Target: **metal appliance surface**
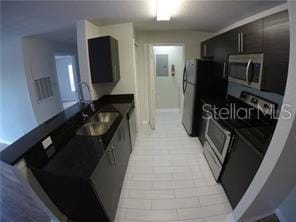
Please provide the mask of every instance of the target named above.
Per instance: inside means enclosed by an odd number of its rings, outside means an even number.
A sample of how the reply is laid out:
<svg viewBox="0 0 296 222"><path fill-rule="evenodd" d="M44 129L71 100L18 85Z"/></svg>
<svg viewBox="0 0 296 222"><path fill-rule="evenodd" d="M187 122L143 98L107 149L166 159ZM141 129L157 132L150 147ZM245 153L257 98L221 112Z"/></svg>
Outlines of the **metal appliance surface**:
<svg viewBox="0 0 296 222"><path fill-rule="evenodd" d="M196 132L196 128L197 108L197 102L201 96L205 96L216 91L213 89L209 90L209 89L215 80L214 81L213 68L213 62L211 61L199 60L196 59L192 60L187 60L183 75L183 92L184 96L183 111L182 122L187 133L191 136L195 136Z"/></svg>
<svg viewBox="0 0 296 222"><path fill-rule="evenodd" d="M241 54L237 55L231 55L229 56L228 73L228 81L236 82L237 83L253 88L260 90L262 81L263 66L264 54Z"/></svg>
<svg viewBox="0 0 296 222"><path fill-rule="evenodd" d="M255 127L269 126L274 125L274 121L271 117L277 104L273 103L246 92L242 92L240 97L238 101L232 100L225 103L221 108L228 108L237 107L238 109L243 108L256 108L254 109L249 109L253 111L258 111L259 115L251 114L245 119L235 118L234 119L232 115L231 118L222 118L219 113L219 109L214 109L213 105L208 119L206 131L206 135L205 135L207 144L203 148L204 154L217 181L219 178L219 173L220 173L224 164L226 158L231 149L234 140L236 136L235 132L237 129L250 128L255 131ZM218 160L221 165L221 170L217 170L219 165L214 161ZM215 155L216 159L209 155ZM212 152L208 151L210 146L211 151Z"/></svg>
<svg viewBox="0 0 296 222"><path fill-rule="evenodd" d="M218 180L219 177L222 170L222 165L216 156L208 142L206 141L203 146L203 151L204 155L206 158L210 166L210 167L215 179Z"/></svg>
<svg viewBox="0 0 296 222"><path fill-rule="evenodd" d="M225 159L226 155L228 151L228 147L230 146L232 135L231 131L218 122L213 118L209 118L207 124L206 134L206 138L213 151L221 163L223 163Z"/></svg>
<svg viewBox="0 0 296 222"><path fill-rule="evenodd" d="M134 147L137 131L136 124L135 109L134 107L129 111L128 115L129 127L130 132L130 136L131 140L132 148Z"/></svg>
<svg viewBox="0 0 296 222"><path fill-rule="evenodd" d="M77 135L90 136L101 136L107 132L110 127L110 123L94 122L84 124L81 128L78 129L76 133Z"/></svg>
<svg viewBox="0 0 296 222"><path fill-rule="evenodd" d="M98 112L94 114L90 119L91 122L95 122L108 123L113 123L115 120L119 115L119 113L117 112Z"/></svg>
<svg viewBox="0 0 296 222"><path fill-rule="evenodd" d="M184 95L183 112L182 122L188 134L191 135L192 133L193 128L193 124L192 123L193 119L196 91L196 86L197 88L196 81L197 79L196 74L197 76L196 65L197 61L195 60L188 60L186 63L186 67L184 68L183 79L183 91Z"/></svg>

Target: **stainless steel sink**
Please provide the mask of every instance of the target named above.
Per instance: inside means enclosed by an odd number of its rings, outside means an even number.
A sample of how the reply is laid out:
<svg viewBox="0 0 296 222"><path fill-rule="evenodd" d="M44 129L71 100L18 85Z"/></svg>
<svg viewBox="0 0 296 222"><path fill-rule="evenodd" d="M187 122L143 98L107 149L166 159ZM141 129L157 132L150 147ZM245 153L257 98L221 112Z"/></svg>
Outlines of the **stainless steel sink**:
<svg viewBox="0 0 296 222"><path fill-rule="evenodd" d="M97 122L104 123L108 123L112 124L119 115L119 113L117 112L99 112L95 114L93 114L95 115L90 118L90 122Z"/></svg>
<svg viewBox="0 0 296 222"><path fill-rule="evenodd" d="M91 122L84 125L79 129L77 130L76 134L78 135L95 136L100 136L106 133L109 128L110 128L110 124L109 123L97 122Z"/></svg>

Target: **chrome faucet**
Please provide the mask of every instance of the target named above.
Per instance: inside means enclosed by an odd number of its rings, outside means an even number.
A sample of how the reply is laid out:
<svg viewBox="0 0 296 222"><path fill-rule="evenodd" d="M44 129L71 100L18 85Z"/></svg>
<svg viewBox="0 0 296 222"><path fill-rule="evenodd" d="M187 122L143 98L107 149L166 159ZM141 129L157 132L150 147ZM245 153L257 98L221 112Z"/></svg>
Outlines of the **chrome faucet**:
<svg viewBox="0 0 296 222"><path fill-rule="evenodd" d="M85 82L81 81L80 83L79 81L78 88L78 94L80 95L79 97L79 101L80 105L82 103L90 104L91 111L94 112L95 110L95 106L92 100L91 93L89 85ZM83 96L83 90L82 86L84 85L86 87L89 94L89 98L91 99L88 100L84 99ZM88 115L84 113L82 113L83 117L86 118L88 117Z"/></svg>

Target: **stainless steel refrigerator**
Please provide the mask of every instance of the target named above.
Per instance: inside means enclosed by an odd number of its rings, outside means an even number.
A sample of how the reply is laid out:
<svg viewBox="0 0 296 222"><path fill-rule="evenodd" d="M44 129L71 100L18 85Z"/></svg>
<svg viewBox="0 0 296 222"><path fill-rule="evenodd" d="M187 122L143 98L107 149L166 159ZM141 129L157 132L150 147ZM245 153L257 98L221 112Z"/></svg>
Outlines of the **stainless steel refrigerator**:
<svg viewBox="0 0 296 222"><path fill-rule="evenodd" d="M225 89L224 85L222 91L218 90L223 82L219 75L215 75L215 63L211 61L202 60L198 59L192 60L187 60L184 70L183 77L183 88L184 98L183 111L182 122L186 130L188 135L192 136L196 136L196 130L198 118L199 102L200 98L220 96L225 93Z"/></svg>

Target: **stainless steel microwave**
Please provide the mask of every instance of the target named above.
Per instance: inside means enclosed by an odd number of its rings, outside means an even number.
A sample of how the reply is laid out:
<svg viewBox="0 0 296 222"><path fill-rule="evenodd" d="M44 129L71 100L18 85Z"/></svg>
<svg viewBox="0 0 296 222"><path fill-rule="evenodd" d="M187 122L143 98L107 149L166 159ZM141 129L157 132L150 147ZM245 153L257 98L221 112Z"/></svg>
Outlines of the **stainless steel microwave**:
<svg viewBox="0 0 296 222"><path fill-rule="evenodd" d="M228 77L228 81L236 82L237 83L250 87L260 90L261 89L263 70L263 62L264 54L241 54L239 55L231 55L229 56Z"/></svg>

